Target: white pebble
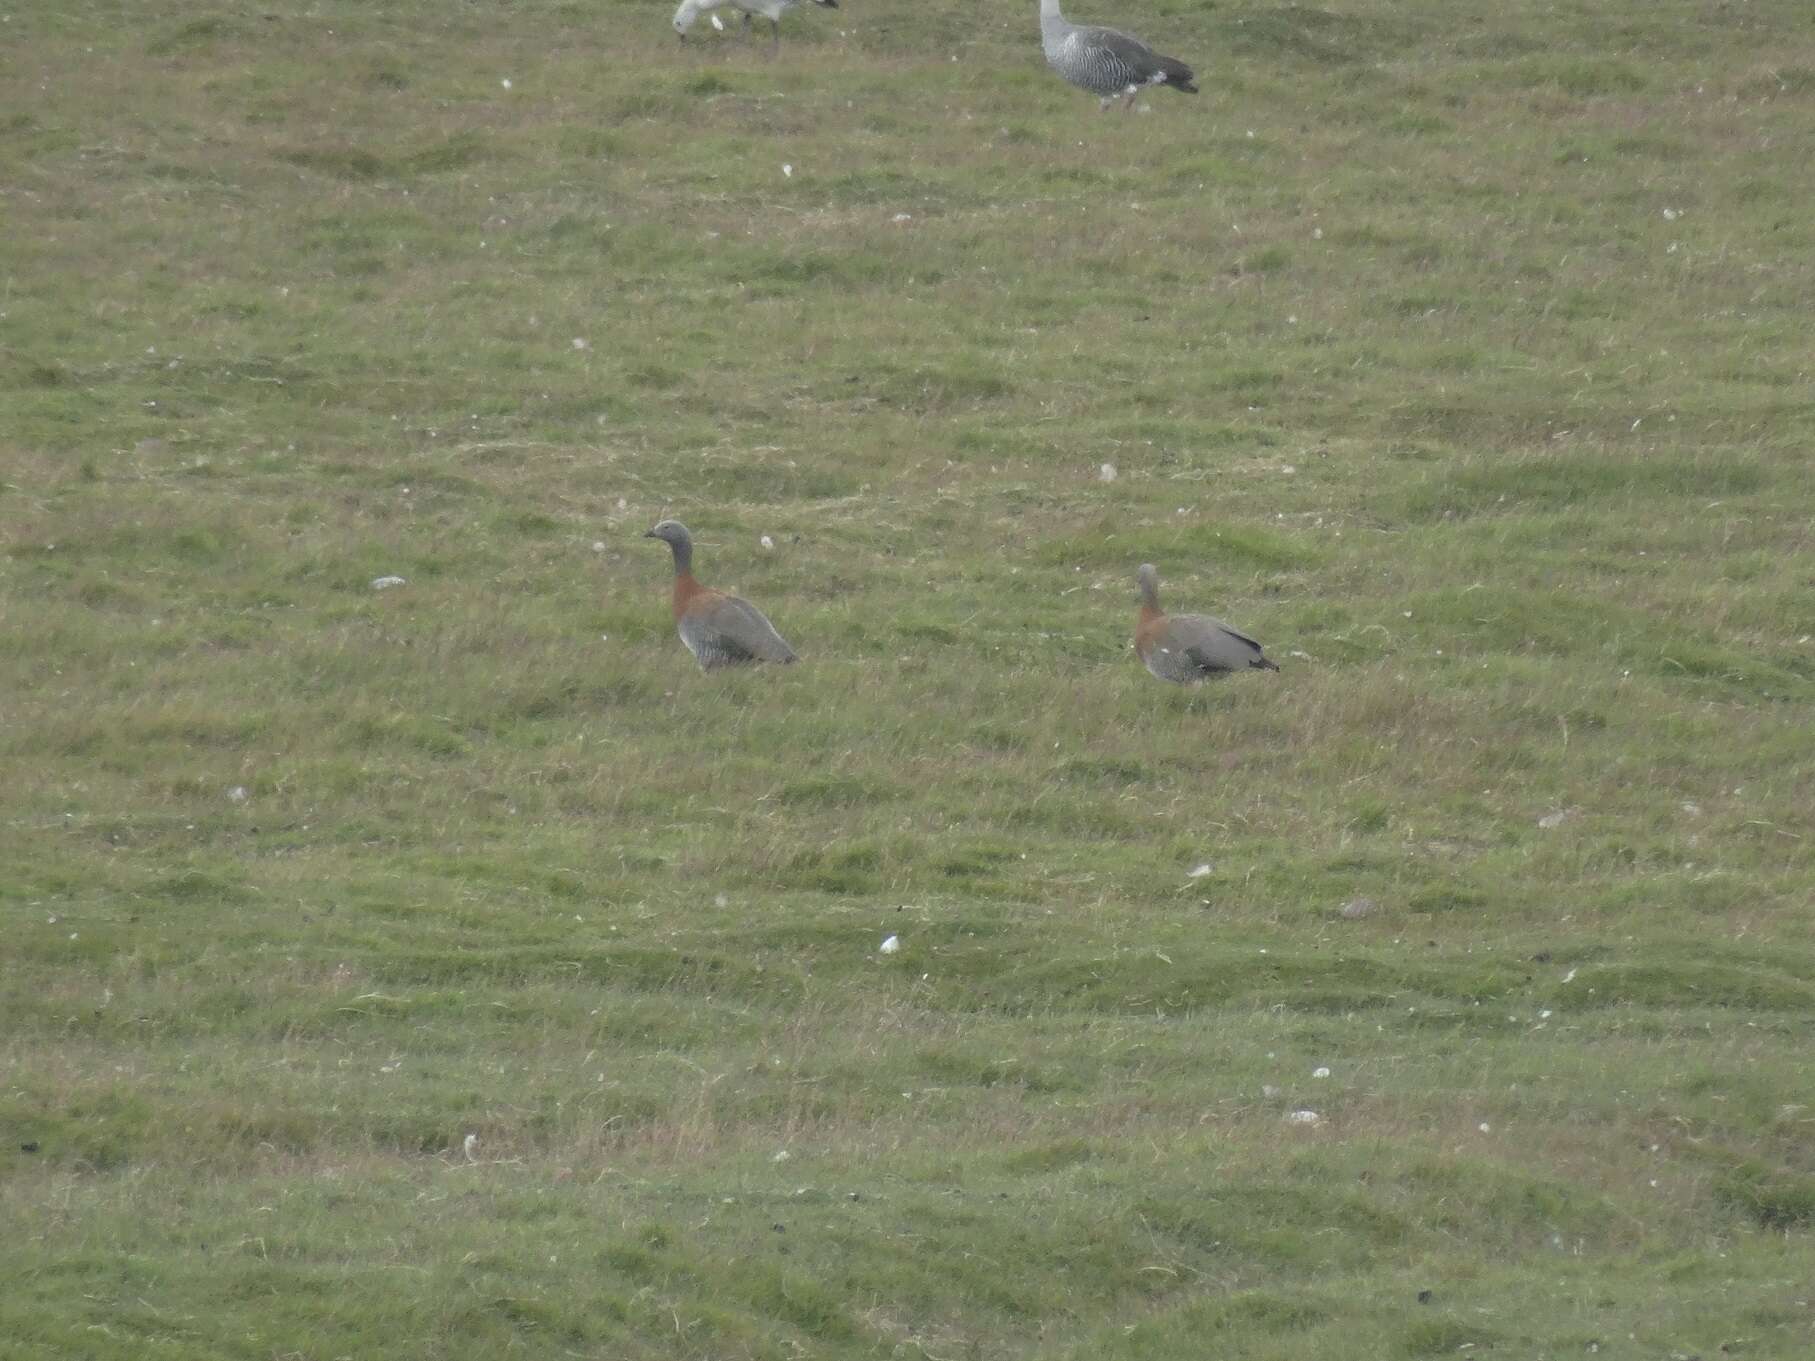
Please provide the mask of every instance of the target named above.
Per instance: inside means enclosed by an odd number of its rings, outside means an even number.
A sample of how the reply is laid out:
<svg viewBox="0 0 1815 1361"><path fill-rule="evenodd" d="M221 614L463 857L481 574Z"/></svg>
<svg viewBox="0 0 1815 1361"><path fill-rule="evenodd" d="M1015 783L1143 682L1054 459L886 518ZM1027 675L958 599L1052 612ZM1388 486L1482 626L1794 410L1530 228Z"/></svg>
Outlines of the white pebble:
<svg viewBox="0 0 1815 1361"><path fill-rule="evenodd" d="M586 339L579 337L575 337L572 342L572 347L577 351L585 351L588 347L588 343Z"/></svg>
<svg viewBox="0 0 1815 1361"><path fill-rule="evenodd" d="M1312 1076L1316 1079L1324 1079L1331 1076L1331 1069L1326 1066L1320 1066L1313 1071Z"/></svg>
<svg viewBox="0 0 1815 1361"><path fill-rule="evenodd" d="M760 541L761 547L766 550L772 550L774 547L774 542L771 536L765 534L761 536Z"/></svg>
<svg viewBox="0 0 1815 1361"><path fill-rule="evenodd" d="M467 1133L464 1138L462 1147L466 1158L469 1162L476 1161L477 1150L479 1142L478 1136L474 1133Z"/></svg>
<svg viewBox="0 0 1815 1361"><path fill-rule="evenodd" d="M792 164L784 163L782 167L782 172L785 177L791 178L793 171Z"/></svg>
<svg viewBox="0 0 1815 1361"><path fill-rule="evenodd" d="M245 803L249 798L249 793L245 786L235 786L227 791L228 798L235 803Z"/></svg>
<svg viewBox="0 0 1815 1361"><path fill-rule="evenodd" d="M1187 877L1194 880L1207 876L1213 872L1213 865L1207 862L1197 865L1187 872Z"/></svg>
<svg viewBox="0 0 1815 1361"><path fill-rule="evenodd" d="M1116 466L1112 463L1106 462L1101 465L1099 472L1099 480L1106 483L1114 482L1118 476Z"/></svg>
<svg viewBox="0 0 1815 1361"><path fill-rule="evenodd" d="M405 578L394 575L387 575L373 579L370 584L372 589L381 591L406 584Z"/></svg>
<svg viewBox="0 0 1815 1361"><path fill-rule="evenodd" d="M784 1149L774 1154L771 1161L778 1164L787 1161L790 1157L790 1153Z"/></svg>
<svg viewBox="0 0 1815 1361"><path fill-rule="evenodd" d="M893 954L899 951L900 943L897 935L891 934L882 941L879 948L882 954Z"/></svg>
<svg viewBox="0 0 1815 1361"><path fill-rule="evenodd" d="M1290 1112L1286 1118L1289 1123L1304 1125L1312 1125L1320 1122L1321 1117L1317 1112L1307 1109L1301 1109Z"/></svg>
<svg viewBox="0 0 1815 1361"><path fill-rule="evenodd" d="M502 88L507 91L512 89L512 81L508 78L502 78L500 82Z"/></svg>

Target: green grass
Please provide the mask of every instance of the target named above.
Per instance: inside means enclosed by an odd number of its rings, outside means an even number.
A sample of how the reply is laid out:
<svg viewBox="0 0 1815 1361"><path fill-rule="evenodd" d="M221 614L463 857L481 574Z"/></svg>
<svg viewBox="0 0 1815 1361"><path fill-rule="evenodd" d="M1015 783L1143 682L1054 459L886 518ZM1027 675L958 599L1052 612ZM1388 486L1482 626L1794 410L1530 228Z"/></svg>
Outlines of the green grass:
<svg viewBox="0 0 1815 1361"><path fill-rule="evenodd" d="M1815 494L1809 336L1815 245L1800 154L1815 124L1815 37L1798 0L1442 4L1080 6L1192 61L1203 93L1110 117L1042 71L1032 3L796 11L775 58L710 32L681 49L661 7L610 3L226 5L27 0L0 25L0 931L0 1355L7 1357L1192 1358L1803 1357L1815 1347L1815 947ZM806 660L767 674L701 676L666 617L666 552L638 535L665 514L693 525L702 575L759 600ZM1133 568L1151 559L1174 607L1212 610L1263 639L1284 670L1189 694L1160 687L1132 659Z"/></svg>

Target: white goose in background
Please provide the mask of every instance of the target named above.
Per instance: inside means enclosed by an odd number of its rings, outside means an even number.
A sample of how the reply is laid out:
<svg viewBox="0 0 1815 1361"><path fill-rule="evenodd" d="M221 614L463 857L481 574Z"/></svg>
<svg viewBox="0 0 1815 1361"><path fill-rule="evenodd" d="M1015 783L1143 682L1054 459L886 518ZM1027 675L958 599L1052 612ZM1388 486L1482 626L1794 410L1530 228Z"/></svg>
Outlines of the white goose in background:
<svg viewBox="0 0 1815 1361"><path fill-rule="evenodd" d="M743 12L743 32L748 37L752 16L760 14L769 19L772 27L772 50L779 47L779 20L783 13L795 7L799 0L682 0L672 19L673 27L684 43L688 32L701 14L719 8L732 8ZM838 8L838 0L813 0L817 4L829 8Z"/></svg>
<svg viewBox="0 0 1815 1361"><path fill-rule="evenodd" d="M1114 29L1069 23L1060 12L1059 0L1041 0L1040 10L1043 53L1050 68L1068 82L1099 96L1102 111L1114 97L1124 97L1124 109L1131 108L1141 88L1168 84L1183 93L1197 93L1192 70L1182 62L1158 54L1139 39Z"/></svg>

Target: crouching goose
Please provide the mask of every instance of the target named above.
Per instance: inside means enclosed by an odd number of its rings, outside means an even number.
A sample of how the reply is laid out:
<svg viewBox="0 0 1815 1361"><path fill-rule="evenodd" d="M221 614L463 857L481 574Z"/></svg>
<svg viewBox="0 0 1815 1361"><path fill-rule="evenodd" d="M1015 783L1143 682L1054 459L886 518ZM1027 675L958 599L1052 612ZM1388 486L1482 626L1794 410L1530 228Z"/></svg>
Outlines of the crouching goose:
<svg viewBox="0 0 1815 1361"><path fill-rule="evenodd" d="M1157 568L1145 563L1136 572L1142 599L1134 638L1137 654L1150 673L1162 680L1185 685L1248 669L1279 670L1263 653L1261 644L1208 615L1167 615L1159 605Z"/></svg>

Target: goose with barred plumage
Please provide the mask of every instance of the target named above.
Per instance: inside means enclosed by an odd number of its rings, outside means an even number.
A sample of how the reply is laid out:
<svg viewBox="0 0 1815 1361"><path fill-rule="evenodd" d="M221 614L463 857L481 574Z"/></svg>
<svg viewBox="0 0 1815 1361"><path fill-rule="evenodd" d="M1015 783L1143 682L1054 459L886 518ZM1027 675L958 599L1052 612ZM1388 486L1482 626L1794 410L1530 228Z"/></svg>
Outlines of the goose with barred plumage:
<svg viewBox="0 0 1815 1361"><path fill-rule="evenodd" d="M1264 656L1261 644L1213 617L1193 614L1167 615L1159 604L1157 567L1143 563L1136 572L1142 601L1134 638L1137 655L1151 674L1162 680L1182 684L1192 684L1248 669L1279 671L1277 665Z"/></svg>
<svg viewBox="0 0 1815 1361"><path fill-rule="evenodd" d="M1061 14L1059 0L1041 0L1040 10L1043 53L1050 68L1068 82L1099 96L1101 112L1116 97L1124 97L1124 110L1130 108L1142 88L1166 84L1183 93L1197 93L1193 71L1182 62L1158 54L1139 39L1109 27L1073 25Z"/></svg>
<svg viewBox="0 0 1815 1361"><path fill-rule="evenodd" d="M671 21L675 30L683 42L699 15L721 7L733 8L742 11L744 36L748 38L752 16L760 14L769 19L772 27L772 50L779 48L779 20L783 13L795 7L799 0L682 0ZM838 0L813 0L817 4L829 8L838 8Z"/></svg>
<svg viewBox="0 0 1815 1361"><path fill-rule="evenodd" d="M761 611L742 598L703 586L691 572L692 542L687 527L670 518L657 524L643 536L667 542L672 551L675 574L672 591L672 608L680 638L704 671L767 662L786 664L798 661L796 654Z"/></svg>

